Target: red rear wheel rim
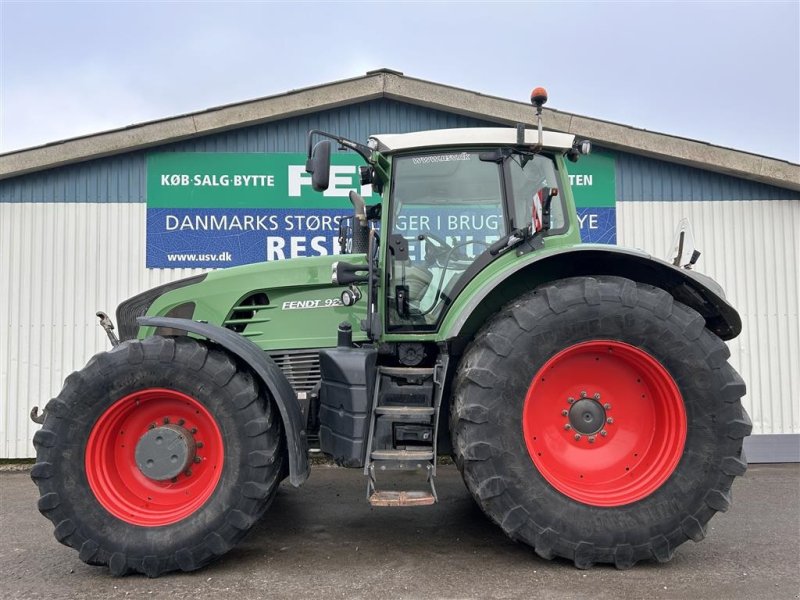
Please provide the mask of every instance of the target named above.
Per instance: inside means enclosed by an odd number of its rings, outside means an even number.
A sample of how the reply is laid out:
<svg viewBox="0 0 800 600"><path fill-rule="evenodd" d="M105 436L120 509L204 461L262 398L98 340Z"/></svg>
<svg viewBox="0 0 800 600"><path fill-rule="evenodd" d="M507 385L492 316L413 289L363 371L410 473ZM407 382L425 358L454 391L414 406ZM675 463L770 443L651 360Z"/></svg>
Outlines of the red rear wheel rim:
<svg viewBox="0 0 800 600"><path fill-rule="evenodd" d="M549 359L532 380L523 408L523 432L529 454L540 473L557 490L576 501L595 506L608 507L625 505L647 497L660 487L674 471L683 453L687 428L683 398L674 380L657 359L639 348L618 341L596 340L570 346Z"/></svg>
<svg viewBox="0 0 800 600"><path fill-rule="evenodd" d="M200 508L212 494L219 482L223 467L224 451L221 432L216 421L205 406L190 396L174 390L159 388L150 388L127 395L114 403L100 416L90 432L85 454L85 467L89 485L97 500L108 512L127 523L152 527L172 524L186 518ZM135 461L135 449L140 438L155 425L160 426L165 423L180 424L194 439L197 446L195 456L186 471L168 481L155 481L142 474Z"/></svg>

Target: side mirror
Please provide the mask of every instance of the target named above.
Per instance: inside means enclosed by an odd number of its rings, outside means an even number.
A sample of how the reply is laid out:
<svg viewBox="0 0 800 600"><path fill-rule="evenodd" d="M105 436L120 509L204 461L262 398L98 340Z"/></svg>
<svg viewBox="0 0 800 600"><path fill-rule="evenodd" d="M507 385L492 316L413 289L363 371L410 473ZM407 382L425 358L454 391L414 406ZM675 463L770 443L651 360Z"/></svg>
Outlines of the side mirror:
<svg viewBox="0 0 800 600"><path fill-rule="evenodd" d="M327 140L316 143L306 163L306 172L312 175L312 188L316 191L325 191L329 186L330 165L331 143Z"/></svg>

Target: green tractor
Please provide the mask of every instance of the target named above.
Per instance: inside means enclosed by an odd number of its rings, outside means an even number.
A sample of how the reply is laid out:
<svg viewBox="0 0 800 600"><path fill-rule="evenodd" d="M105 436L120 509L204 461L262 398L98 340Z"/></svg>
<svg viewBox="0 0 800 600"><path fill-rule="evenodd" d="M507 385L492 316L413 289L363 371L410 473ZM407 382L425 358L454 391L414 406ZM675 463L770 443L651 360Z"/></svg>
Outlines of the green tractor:
<svg viewBox="0 0 800 600"><path fill-rule="evenodd" d="M300 258L218 270L154 288L121 303L117 310L119 341L107 316L98 313L113 345L67 378L61 393L47 404L34 440L38 458L31 475L40 490L39 509L55 525L55 537L91 565L107 565L115 576L137 571L150 576L198 569L230 550L266 512L282 479L300 487L310 474L309 450L315 446L341 466L363 469L368 503L386 508L435 504L437 455L451 454L479 507L512 538L530 545L542 558L566 557L580 569L607 562L624 569L642 560L668 561L683 541L702 539L713 513L728 510L732 480L746 471L741 445L752 425L740 402L746 386L728 362L726 341L740 334L741 320L716 283L690 269L614 246L582 244L566 167L591 148L571 135L541 130L541 110L547 94L539 87L532 96L539 127L455 129L370 137L368 146L320 131L310 131L307 169L315 191L329 189L331 141L362 156L361 181L381 197L375 205L351 191L354 214L339 222L340 255ZM419 483L398 489L398 479Z"/></svg>

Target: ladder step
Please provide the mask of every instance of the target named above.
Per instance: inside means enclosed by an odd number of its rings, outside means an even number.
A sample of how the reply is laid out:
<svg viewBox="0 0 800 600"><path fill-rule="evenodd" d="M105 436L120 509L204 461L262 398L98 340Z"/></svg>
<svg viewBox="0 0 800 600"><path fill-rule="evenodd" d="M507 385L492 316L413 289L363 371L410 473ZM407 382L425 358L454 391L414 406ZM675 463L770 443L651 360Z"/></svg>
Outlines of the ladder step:
<svg viewBox="0 0 800 600"><path fill-rule="evenodd" d="M434 457L432 450L400 450L389 449L385 450L376 450L372 451L371 456L372 460L392 460L396 461L411 460L432 460Z"/></svg>
<svg viewBox="0 0 800 600"><path fill-rule="evenodd" d="M434 372L434 368L403 367L394 367L382 366L378 368L382 374L405 377L415 377L432 376Z"/></svg>
<svg viewBox="0 0 800 600"><path fill-rule="evenodd" d="M416 417L433 415L435 411L433 407L394 406L380 406L375 409L377 415L406 416L412 416Z"/></svg>
<svg viewBox="0 0 800 600"><path fill-rule="evenodd" d="M369 501L372 506L390 507L417 506L432 505L437 501L432 493L427 491L376 491L369 496Z"/></svg>

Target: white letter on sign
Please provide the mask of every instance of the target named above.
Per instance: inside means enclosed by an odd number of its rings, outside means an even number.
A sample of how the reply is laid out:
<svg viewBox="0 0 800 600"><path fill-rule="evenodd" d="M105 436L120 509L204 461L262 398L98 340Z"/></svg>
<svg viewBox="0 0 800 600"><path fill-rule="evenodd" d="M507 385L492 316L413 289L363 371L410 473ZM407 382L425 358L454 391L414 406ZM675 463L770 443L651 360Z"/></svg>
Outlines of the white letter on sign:
<svg viewBox="0 0 800 600"><path fill-rule="evenodd" d="M324 192L324 196L330 197L334 196L339 197L348 197L350 189L357 189L353 182L353 176L356 170L356 166L351 166L331 165L330 172L329 188Z"/></svg>
<svg viewBox="0 0 800 600"><path fill-rule="evenodd" d="M302 186L311 186L311 176L305 172L305 167L301 165L290 165L288 168L288 195L291 197L298 197L302 195Z"/></svg>

